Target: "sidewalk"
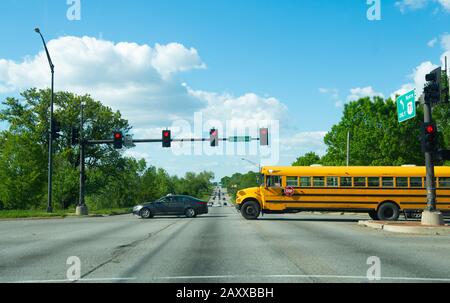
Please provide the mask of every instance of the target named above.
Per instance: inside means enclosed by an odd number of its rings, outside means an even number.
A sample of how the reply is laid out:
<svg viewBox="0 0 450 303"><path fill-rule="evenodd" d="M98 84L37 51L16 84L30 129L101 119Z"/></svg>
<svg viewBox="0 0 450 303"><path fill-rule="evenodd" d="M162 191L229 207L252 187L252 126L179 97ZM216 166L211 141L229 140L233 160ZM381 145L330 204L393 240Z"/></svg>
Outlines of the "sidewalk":
<svg viewBox="0 0 450 303"><path fill-rule="evenodd" d="M363 221L363 220L358 223L361 226L397 233L415 234L428 235L450 235L450 227L448 224L444 226L427 226L421 225L421 221L396 221L392 222L382 221Z"/></svg>

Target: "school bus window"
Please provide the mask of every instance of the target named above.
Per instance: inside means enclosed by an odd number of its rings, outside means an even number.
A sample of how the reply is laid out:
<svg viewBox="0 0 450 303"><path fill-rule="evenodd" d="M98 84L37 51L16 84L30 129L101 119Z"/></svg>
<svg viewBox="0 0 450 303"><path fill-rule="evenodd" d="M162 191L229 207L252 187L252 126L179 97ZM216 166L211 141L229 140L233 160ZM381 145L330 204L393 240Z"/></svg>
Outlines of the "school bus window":
<svg viewBox="0 0 450 303"><path fill-rule="evenodd" d="M340 186L343 187L352 187L352 178L350 177L341 177L340 180Z"/></svg>
<svg viewBox="0 0 450 303"><path fill-rule="evenodd" d="M410 184L411 188L422 188L423 186L422 182L422 178L420 177L411 177L410 180Z"/></svg>
<svg viewBox="0 0 450 303"><path fill-rule="evenodd" d="M366 187L366 178L364 177L355 177L354 180L354 186L357 187Z"/></svg>
<svg viewBox="0 0 450 303"><path fill-rule="evenodd" d="M385 188L393 188L394 186L394 178L392 177L383 177L382 180L382 187Z"/></svg>
<svg viewBox="0 0 450 303"><path fill-rule="evenodd" d="M300 180L300 186L303 187L311 187L311 177L301 177Z"/></svg>
<svg viewBox="0 0 450 303"><path fill-rule="evenodd" d="M269 187L280 188L282 183L281 176L268 176L267 179L267 187Z"/></svg>
<svg viewBox="0 0 450 303"><path fill-rule="evenodd" d="M369 177L368 180L368 186L371 187L380 187L380 178L376 177Z"/></svg>
<svg viewBox="0 0 450 303"><path fill-rule="evenodd" d="M316 187L325 187L325 177L313 177L313 186Z"/></svg>
<svg viewBox="0 0 450 303"><path fill-rule="evenodd" d="M408 188L408 178L406 177L397 177L396 179L397 183L397 187L402 188Z"/></svg>
<svg viewBox="0 0 450 303"><path fill-rule="evenodd" d="M338 177L327 177L327 187L338 187Z"/></svg>
<svg viewBox="0 0 450 303"><path fill-rule="evenodd" d="M292 187L298 187L298 177L287 177L286 180L286 185Z"/></svg>
<svg viewBox="0 0 450 303"><path fill-rule="evenodd" d="M450 178L446 178L442 177L440 178L439 179L439 187L442 188L450 188Z"/></svg>

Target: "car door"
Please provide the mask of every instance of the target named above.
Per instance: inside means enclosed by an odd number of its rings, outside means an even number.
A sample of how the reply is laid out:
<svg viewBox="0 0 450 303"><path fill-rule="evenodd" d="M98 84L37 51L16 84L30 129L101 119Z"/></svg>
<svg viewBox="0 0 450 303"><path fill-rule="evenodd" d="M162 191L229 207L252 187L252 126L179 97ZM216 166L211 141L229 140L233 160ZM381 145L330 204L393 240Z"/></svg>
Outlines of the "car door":
<svg viewBox="0 0 450 303"><path fill-rule="evenodd" d="M169 212L168 203L169 201L167 197L166 197L158 200L153 203L155 214L162 215L168 214Z"/></svg>
<svg viewBox="0 0 450 303"><path fill-rule="evenodd" d="M185 204L186 198L184 197L179 196L170 197L172 198L172 199L170 203L170 209L172 214L178 214L176 215L184 214L185 208Z"/></svg>

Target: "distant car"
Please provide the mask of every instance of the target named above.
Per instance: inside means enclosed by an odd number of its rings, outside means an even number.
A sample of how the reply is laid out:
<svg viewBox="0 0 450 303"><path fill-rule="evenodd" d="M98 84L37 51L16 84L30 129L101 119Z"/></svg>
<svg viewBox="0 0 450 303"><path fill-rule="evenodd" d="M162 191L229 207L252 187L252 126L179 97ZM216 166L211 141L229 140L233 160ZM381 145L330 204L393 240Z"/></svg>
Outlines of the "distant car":
<svg viewBox="0 0 450 303"><path fill-rule="evenodd" d="M152 218L156 215L184 215L189 218L193 218L198 215L207 214L208 212L208 203L204 201L197 199L193 197L181 195L170 195L172 196L167 196L153 202L146 203L141 205L138 205L133 208L133 214L139 217L146 219Z"/></svg>

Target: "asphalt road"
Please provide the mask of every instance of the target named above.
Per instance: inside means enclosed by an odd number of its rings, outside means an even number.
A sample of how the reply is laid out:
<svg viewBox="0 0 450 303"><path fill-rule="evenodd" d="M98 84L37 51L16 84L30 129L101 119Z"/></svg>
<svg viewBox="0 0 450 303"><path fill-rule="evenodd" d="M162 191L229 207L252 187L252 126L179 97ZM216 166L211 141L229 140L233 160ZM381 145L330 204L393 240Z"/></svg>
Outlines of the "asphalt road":
<svg viewBox="0 0 450 303"><path fill-rule="evenodd" d="M0 282L58 282L67 280L66 273L70 266L66 264L68 256L77 256L81 262L82 281L89 282L314 282L369 282L366 274L370 266L367 262L370 256L379 257L382 282L450 282L450 236L425 236L393 234L357 226L358 219L367 219L366 215L323 215L305 214L278 216L267 216L257 221L245 221L232 207L210 208L210 214L193 219L178 217L165 217L143 220L129 215L99 218L73 218L44 220L0 221Z"/></svg>

